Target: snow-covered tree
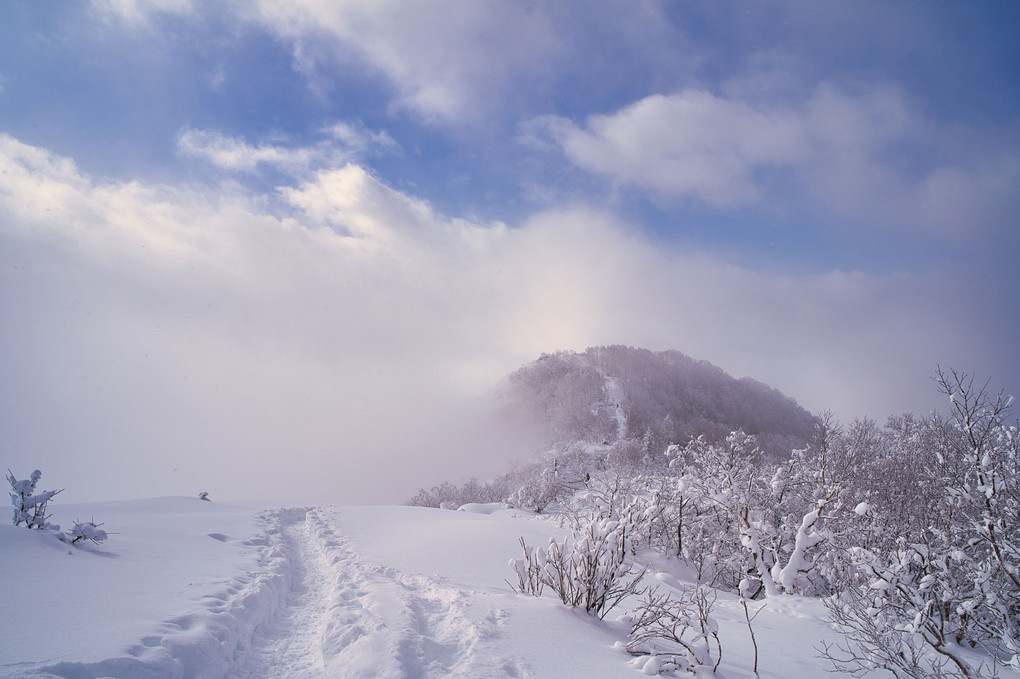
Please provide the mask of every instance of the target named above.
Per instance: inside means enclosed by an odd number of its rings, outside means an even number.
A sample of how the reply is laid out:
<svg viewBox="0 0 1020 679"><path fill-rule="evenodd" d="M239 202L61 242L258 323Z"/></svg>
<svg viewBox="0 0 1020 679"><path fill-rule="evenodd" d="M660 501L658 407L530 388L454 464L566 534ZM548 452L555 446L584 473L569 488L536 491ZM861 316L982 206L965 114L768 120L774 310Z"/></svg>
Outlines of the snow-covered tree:
<svg viewBox="0 0 1020 679"><path fill-rule="evenodd" d="M54 526L48 523L47 506L48 502L64 489L36 493L36 487L42 475L40 470L34 470L28 479L18 480L9 469L7 479L12 489L10 495L13 508L13 522L16 526L24 523L29 529L47 529L51 528L59 530L59 526Z"/></svg>

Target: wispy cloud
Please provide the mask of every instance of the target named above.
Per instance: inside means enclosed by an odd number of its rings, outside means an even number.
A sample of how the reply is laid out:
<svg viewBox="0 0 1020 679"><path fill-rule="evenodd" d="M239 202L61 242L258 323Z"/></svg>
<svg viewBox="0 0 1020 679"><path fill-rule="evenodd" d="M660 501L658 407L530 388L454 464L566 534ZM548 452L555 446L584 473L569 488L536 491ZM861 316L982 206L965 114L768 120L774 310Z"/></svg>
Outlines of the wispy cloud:
<svg viewBox="0 0 1020 679"><path fill-rule="evenodd" d="M270 167L295 176L307 176L318 168L338 166L348 161L379 153L400 153L400 145L385 131L368 130L363 124L338 121L324 128L322 132L328 138L312 146L291 146L263 141L253 144L241 138L209 130L183 129L177 135L177 150L183 155L201 159L216 166L230 171L256 173L260 167Z"/></svg>
<svg viewBox="0 0 1020 679"><path fill-rule="evenodd" d="M383 74L397 90L396 104L431 118L456 119L472 115L487 107L484 93L521 67L534 68L541 64L545 56L559 49L555 34L541 6L526 7L513 2L475 3L446 0L424 4L385 1L375 2L260 2L256 4L257 21L295 45L296 64L304 71L313 73L337 57L337 46Z"/></svg>
<svg viewBox="0 0 1020 679"><path fill-rule="evenodd" d="M184 15L193 13L195 6L193 0L91 0L91 5L94 10L107 19L125 22L130 26L151 28L151 18L156 14L169 14Z"/></svg>
<svg viewBox="0 0 1020 679"><path fill-rule="evenodd" d="M371 152L378 153L401 153L401 147L386 130L370 130L363 123L340 121L327 126L324 131L338 141L347 153L361 155Z"/></svg>
<svg viewBox="0 0 1020 679"><path fill-rule="evenodd" d="M586 2L526 3L502 0L481 3L459 0L435 0L426 4L393 0L332 0L326 3L318 0L260 0L254 3L228 2L216 6L247 26L266 32L290 48L293 69L303 74L310 88L325 99L337 84L352 73L384 83L391 113L411 113L414 118L445 126L474 122L519 107L524 100L547 97L573 81L596 61L607 74L604 82L588 83L588 87L608 91L632 78L634 64L625 62L639 57L642 70L686 73L696 57L680 56L678 45L684 43L658 2L606 3L594 9ZM127 28L149 27L161 16L198 17L209 8L189 0L91 0L104 17L120 19Z"/></svg>
<svg viewBox="0 0 1020 679"><path fill-rule="evenodd" d="M237 137L224 135L218 132L205 130L186 129L181 131L177 139L177 147L179 152L185 155L202 159L224 169L235 171L255 172L260 165L274 166L286 171L297 172L303 171L326 162L342 162L342 154L335 149L309 147L289 148L279 145L263 143L252 145Z"/></svg>

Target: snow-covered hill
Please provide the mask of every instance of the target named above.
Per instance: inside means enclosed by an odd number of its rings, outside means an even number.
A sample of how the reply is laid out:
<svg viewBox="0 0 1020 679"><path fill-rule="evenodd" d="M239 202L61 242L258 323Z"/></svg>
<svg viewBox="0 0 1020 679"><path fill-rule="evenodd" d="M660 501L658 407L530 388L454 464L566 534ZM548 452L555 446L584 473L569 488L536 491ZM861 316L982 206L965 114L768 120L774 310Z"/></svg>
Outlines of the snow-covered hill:
<svg viewBox="0 0 1020 679"><path fill-rule="evenodd" d="M0 525L0 601L0 677L140 678L163 677L303 678L322 677L426 678L451 677L638 677L644 670L622 648L628 626L618 618L632 602L625 602L602 621L563 605L551 595L539 598L514 593L507 584L509 559L519 555L519 538L538 545L564 533L555 523L521 512L484 504L453 511L413 507L328 507L262 510L180 498L54 507L55 522L95 516L113 535L103 546L70 547L44 532ZM817 600L785 596L770 600L755 622L761 678L824 677L828 668L812 647L837 638L822 621L823 609ZM713 612L720 625L723 651L720 675L733 679L752 676L752 643L737 599L721 592ZM665 588L680 587L683 571L659 560L645 577Z"/></svg>
<svg viewBox="0 0 1020 679"><path fill-rule="evenodd" d="M579 441L601 443L633 441L636 447L660 451L672 443L684 442L701 435L718 441L737 428L755 435L762 450L783 459L793 449L806 446L814 435L817 419L791 399L770 386L749 378L736 379L709 362L696 360L676 351L657 352L624 346L591 347L582 353L568 352L546 354L508 376L502 392L508 413L537 438L534 446L541 451Z"/></svg>

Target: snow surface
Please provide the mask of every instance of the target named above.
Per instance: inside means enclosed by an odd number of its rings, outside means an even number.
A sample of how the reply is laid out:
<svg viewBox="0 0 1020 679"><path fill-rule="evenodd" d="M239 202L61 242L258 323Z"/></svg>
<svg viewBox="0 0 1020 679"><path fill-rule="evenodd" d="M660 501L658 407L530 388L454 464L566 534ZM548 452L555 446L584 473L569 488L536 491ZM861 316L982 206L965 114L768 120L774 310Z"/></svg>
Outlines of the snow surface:
<svg viewBox="0 0 1020 679"><path fill-rule="evenodd" d="M188 677L245 679L335 677L411 678L640 677L643 669L622 648L627 628L614 609L604 622L563 606L550 595L538 598L513 593L506 581L512 574L507 561L520 555L519 537L536 546L565 533L554 522L494 505L472 505L459 512L413 507L330 507L263 510L180 498L55 507L53 521L70 527L74 519L102 521L111 538L101 545L67 546L48 533L0 525L0 590L4 612L0 620L0 678ZM790 596L771 598L755 622L761 678L825 677L830 666L818 657L813 646L838 640L822 621L825 614L819 601ZM752 647L738 599L721 593L715 608L724 646L720 675L734 679L751 677ZM648 580L664 587L681 587L686 573L675 564L661 558L651 565Z"/></svg>

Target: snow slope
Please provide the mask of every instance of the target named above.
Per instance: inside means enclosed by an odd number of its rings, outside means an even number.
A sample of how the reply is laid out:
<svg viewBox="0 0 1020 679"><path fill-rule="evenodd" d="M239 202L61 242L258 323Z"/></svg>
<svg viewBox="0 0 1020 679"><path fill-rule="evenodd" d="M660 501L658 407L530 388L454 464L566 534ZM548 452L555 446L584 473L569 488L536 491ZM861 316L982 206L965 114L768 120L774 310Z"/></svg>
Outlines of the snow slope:
<svg viewBox="0 0 1020 679"><path fill-rule="evenodd" d="M104 546L70 547L41 532L0 525L0 594L5 608L0 620L0 677L135 678L163 677L298 678L324 677L423 678L454 677L639 677L643 672L620 647L627 628L612 611L605 622L565 607L550 596L538 598L514 594L504 580L512 574L506 562L519 554L519 537L537 545L563 533L555 524L533 516L490 506L472 506L456 511L409 507L328 507L263 511L182 498L54 508L55 522L94 517L114 534ZM828 664L817 658L812 646L837 639L823 623L820 603L792 596L770 600L755 623L761 677L827 677ZM721 674L732 679L751 676L751 643L738 601L721 594L715 610L724 640ZM648 576L666 587L678 585L683 573L668 563L657 563Z"/></svg>

